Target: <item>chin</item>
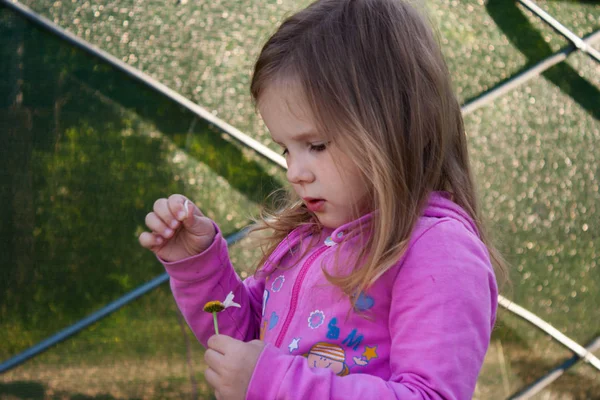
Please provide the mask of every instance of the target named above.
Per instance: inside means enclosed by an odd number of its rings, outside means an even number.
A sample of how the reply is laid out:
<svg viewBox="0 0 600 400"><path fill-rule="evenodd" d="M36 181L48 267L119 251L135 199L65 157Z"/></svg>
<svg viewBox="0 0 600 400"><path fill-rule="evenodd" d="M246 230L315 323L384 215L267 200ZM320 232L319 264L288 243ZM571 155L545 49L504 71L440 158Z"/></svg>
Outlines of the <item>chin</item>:
<svg viewBox="0 0 600 400"><path fill-rule="evenodd" d="M336 229L350 221L343 221L337 220L337 221L330 218L319 218L319 221L324 227L332 229Z"/></svg>

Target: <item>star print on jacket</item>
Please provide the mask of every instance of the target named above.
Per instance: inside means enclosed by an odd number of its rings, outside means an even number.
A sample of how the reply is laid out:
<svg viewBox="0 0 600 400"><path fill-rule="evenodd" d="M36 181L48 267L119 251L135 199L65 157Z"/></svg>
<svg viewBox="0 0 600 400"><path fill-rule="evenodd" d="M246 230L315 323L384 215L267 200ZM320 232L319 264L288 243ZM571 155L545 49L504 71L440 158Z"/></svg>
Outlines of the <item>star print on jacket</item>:
<svg viewBox="0 0 600 400"><path fill-rule="evenodd" d="M365 349L364 353L362 353L362 357L363 356L369 361L373 358L378 358L378 356L376 352L377 346L373 346L373 347L366 346Z"/></svg>
<svg viewBox="0 0 600 400"><path fill-rule="evenodd" d="M290 352L291 353L299 348L298 344L301 339L302 338L293 338L291 343L290 343L288 347Z"/></svg>

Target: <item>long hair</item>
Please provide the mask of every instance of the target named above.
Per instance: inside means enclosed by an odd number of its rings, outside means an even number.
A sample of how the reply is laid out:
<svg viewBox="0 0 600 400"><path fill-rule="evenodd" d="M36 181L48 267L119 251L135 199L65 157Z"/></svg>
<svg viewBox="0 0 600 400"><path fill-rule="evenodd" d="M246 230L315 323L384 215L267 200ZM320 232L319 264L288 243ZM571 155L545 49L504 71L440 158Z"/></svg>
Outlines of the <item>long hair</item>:
<svg viewBox="0 0 600 400"><path fill-rule="evenodd" d="M412 231L432 191L446 191L451 193L453 201L464 209L475 222L482 240L487 246L499 280L504 280L506 267L500 255L487 239L479 209L467 151L467 143L460 107L453 91L449 72L434 34L426 18L418 10L403 2L390 0L321 0L286 19L264 46L255 65L251 86L252 97L257 105L268 84L291 78L298 83L304 93L321 133L358 165L365 183L370 189L368 201L375 212L369 236L359 257L363 261L348 274L326 274L328 280L351 296L365 289L396 263L405 251ZM292 192L277 210L264 215L256 230L271 228L270 242L259 265L264 263L280 241L297 226L307 224L318 230L318 220Z"/></svg>

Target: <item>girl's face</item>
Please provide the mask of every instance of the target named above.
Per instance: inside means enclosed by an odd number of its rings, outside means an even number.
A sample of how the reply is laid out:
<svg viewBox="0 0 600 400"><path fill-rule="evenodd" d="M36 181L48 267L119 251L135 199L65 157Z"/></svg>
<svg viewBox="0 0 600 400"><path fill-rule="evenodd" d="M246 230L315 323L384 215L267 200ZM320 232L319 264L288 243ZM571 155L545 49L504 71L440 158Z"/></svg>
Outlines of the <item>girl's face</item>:
<svg viewBox="0 0 600 400"><path fill-rule="evenodd" d="M259 100L258 109L271 134L273 140L281 146L288 166L287 178L296 192L324 226L333 229L353 220L355 209L363 212L368 189L361 177L357 165L346 155L340 151L319 132L314 116L301 91L292 84L275 84L268 86Z"/></svg>

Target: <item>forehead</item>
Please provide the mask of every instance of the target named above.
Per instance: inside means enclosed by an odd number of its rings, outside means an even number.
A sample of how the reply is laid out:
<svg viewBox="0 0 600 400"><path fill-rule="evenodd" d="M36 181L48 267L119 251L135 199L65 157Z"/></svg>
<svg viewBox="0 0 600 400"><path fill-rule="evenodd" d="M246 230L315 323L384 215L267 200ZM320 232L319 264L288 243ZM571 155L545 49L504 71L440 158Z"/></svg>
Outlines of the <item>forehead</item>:
<svg viewBox="0 0 600 400"><path fill-rule="evenodd" d="M258 101L258 109L274 140L290 138L300 138L305 139L310 136L316 136L317 126L314 115L303 91L298 83L291 80L273 82L268 85L261 96Z"/></svg>

